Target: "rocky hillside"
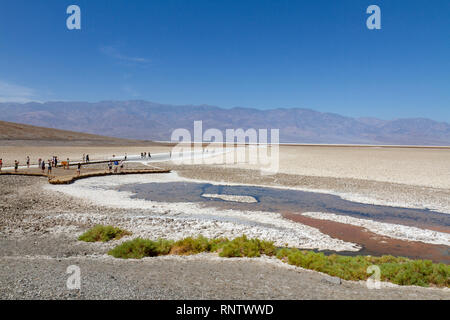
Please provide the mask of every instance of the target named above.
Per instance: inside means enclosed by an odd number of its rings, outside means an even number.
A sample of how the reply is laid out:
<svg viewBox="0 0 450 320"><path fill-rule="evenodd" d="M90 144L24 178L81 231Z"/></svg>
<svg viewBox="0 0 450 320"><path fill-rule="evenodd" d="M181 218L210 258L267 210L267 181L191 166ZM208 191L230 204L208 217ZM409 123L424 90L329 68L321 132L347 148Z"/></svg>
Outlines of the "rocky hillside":
<svg viewBox="0 0 450 320"><path fill-rule="evenodd" d="M306 109L282 109L260 110L248 108L225 109L205 105L195 106L189 105L183 106L167 105L144 101L105 101L96 103L76 102L19 103L0 103L0 120L10 121L46 127L69 130L122 138L150 140L169 140L173 130L177 128L185 128L192 131L194 120L203 120L203 129L216 128L221 130L243 128L267 129L276 128L280 129L280 142L307 143L393 144L418 145L450 145L450 124L421 118L415 119L398 119L390 121L372 118L353 118L331 113L324 113Z"/></svg>

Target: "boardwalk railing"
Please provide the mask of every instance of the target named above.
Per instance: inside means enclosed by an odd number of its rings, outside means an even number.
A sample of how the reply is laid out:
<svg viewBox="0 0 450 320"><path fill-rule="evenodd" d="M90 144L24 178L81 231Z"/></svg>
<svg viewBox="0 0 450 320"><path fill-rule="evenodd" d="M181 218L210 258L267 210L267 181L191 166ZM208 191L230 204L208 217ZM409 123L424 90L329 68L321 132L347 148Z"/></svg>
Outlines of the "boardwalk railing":
<svg viewBox="0 0 450 320"><path fill-rule="evenodd" d="M79 175L75 172L72 174L56 175L49 175L45 173L20 171L18 172L10 171L0 172L0 175L10 175L33 176L38 176L47 177L50 184L70 184L79 179L102 176L115 175L140 174L170 173L172 171L168 169L155 168L150 169L124 169L118 172L111 172L107 170L91 171L82 173Z"/></svg>

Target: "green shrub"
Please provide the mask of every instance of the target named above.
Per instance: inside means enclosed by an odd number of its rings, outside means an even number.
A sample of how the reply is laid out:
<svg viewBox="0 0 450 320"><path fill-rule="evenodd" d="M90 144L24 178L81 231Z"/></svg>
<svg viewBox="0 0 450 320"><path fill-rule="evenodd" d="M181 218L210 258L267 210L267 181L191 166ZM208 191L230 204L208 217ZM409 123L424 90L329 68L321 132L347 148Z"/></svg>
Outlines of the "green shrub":
<svg viewBox="0 0 450 320"><path fill-rule="evenodd" d="M275 255L276 249L272 242L259 240L260 239L249 239L244 235L241 237L239 237L227 242L221 243L219 255L222 257L259 257L262 253L270 256Z"/></svg>
<svg viewBox="0 0 450 320"><path fill-rule="evenodd" d="M281 260L286 261L287 261L287 257L293 249L287 248L281 248L276 251L276 257Z"/></svg>
<svg viewBox="0 0 450 320"><path fill-rule="evenodd" d="M292 248L282 248L276 249L272 242L255 239L248 239L245 235L229 241L227 238L210 239L200 236L196 238L186 238L175 242L170 240L161 239L154 241L139 238L124 242L107 253L117 258L140 258L171 254L185 255L206 252L218 252L220 257L258 257L263 254L270 256L276 255L277 258L292 265L321 272L347 280L367 280L371 275L367 273L367 268L372 265L376 265L380 267L382 281L387 281L401 285L408 285L450 287L450 266L442 263L435 264L428 260L413 260L402 257L384 256L380 257L364 256L345 256L334 254L327 256L322 253Z"/></svg>
<svg viewBox="0 0 450 320"><path fill-rule="evenodd" d="M124 242L108 252L108 254L116 258L129 259L140 259L146 257L151 257L166 254L170 251L170 241L164 240L155 241L139 238L135 238L135 239Z"/></svg>
<svg viewBox="0 0 450 320"><path fill-rule="evenodd" d="M117 240L127 235L131 235L131 232L118 228L111 226L97 225L84 233L80 236L79 236L78 240L88 242L106 242L112 240Z"/></svg>
<svg viewBox="0 0 450 320"><path fill-rule="evenodd" d="M400 264L392 263L380 264L382 280L389 281L401 285L410 285L427 286L429 283L437 286L450 286L450 266L446 265L442 263L434 264L429 260L409 260Z"/></svg>
<svg viewBox="0 0 450 320"><path fill-rule="evenodd" d="M450 266L443 264L434 264L428 260L412 260L402 257L384 256L380 257L362 256L356 256L354 257L335 255L326 256L322 253L317 253L310 251L303 251L296 249L290 249L284 248L278 250L276 257L292 265L314 270L336 276L346 280L367 280L371 275L367 273L367 268L371 265L376 265L380 267L382 281L387 281L401 285L412 285L425 286L432 285L450 287Z"/></svg>
<svg viewBox="0 0 450 320"><path fill-rule="evenodd" d="M212 251L213 245L213 240L209 240L202 236L195 238L191 238L191 237L176 241L171 250L172 254L184 255L201 253L202 252L208 252Z"/></svg>
<svg viewBox="0 0 450 320"><path fill-rule="evenodd" d="M156 242L156 244L158 255L165 255L169 254L174 244L174 241L171 240L159 239Z"/></svg>

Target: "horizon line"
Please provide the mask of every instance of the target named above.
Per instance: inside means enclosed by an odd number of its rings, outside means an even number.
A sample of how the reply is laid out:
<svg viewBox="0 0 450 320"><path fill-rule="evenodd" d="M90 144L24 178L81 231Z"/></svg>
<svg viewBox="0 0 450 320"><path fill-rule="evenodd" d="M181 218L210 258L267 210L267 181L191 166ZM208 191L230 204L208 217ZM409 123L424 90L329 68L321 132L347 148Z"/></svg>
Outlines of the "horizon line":
<svg viewBox="0 0 450 320"><path fill-rule="evenodd" d="M231 107L225 107L209 104L177 104L156 102L154 101L142 99L131 99L129 100L99 100L95 101L77 100L51 100L43 101L39 100L21 101L0 101L0 104L18 104L23 105L35 103L43 105L49 103L85 103L92 104L110 102L120 103L129 102L140 102L151 103L174 107L209 107L223 110L244 109L253 110L261 112L280 110L307 110L322 114L330 114L358 120L363 119L373 119L385 121L406 120L418 120L416 119L430 120L439 123L445 123L450 125L450 121L442 120L434 120L436 119L421 116L417 116L389 118L381 118L374 116L350 116L341 114L336 112L320 111L311 108L303 107L272 107L261 109L262 108L237 106Z"/></svg>

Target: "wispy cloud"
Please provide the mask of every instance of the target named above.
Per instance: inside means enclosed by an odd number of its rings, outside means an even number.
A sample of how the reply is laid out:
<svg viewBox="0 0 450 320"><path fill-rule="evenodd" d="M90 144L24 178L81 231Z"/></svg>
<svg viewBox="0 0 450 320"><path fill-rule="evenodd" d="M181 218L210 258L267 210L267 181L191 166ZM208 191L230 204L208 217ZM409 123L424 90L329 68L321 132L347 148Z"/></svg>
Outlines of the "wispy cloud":
<svg viewBox="0 0 450 320"><path fill-rule="evenodd" d="M113 46L100 46L100 51L104 54L110 57L120 61L129 63L134 64L145 65L150 63L150 60L146 58L142 57L132 56L121 53L117 47Z"/></svg>
<svg viewBox="0 0 450 320"><path fill-rule="evenodd" d="M34 89L27 87L19 85L14 84L0 80L0 102L15 102L24 103L34 101L38 101L36 97L36 93Z"/></svg>

